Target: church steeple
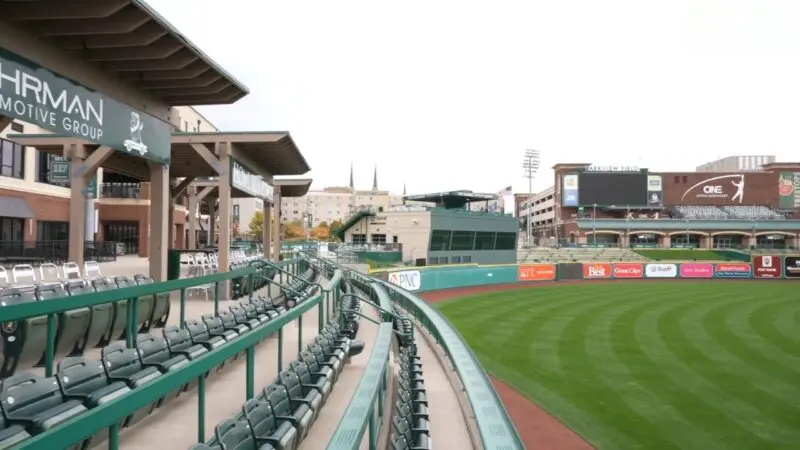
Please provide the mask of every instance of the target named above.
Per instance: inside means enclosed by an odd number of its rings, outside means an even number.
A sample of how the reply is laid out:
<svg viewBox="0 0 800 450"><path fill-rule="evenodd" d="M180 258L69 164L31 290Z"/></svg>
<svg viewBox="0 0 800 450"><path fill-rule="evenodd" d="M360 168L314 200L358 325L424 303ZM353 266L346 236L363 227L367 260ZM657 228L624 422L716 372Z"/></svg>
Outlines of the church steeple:
<svg viewBox="0 0 800 450"><path fill-rule="evenodd" d="M406 194L406 185L404 182L403 191L403 196L407 195Z"/></svg>
<svg viewBox="0 0 800 450"><path fill-rule="evenodd" d="M372 190L375 191L379 190L378 189L377 170L377 166L376 164L374 170L373 185Z"/></svg>
<svg viewBox="0 0 800 450"><path fill-rule="evenodd" d="M353 168L353 164L351 161L350 170L350 177L349 186L351 191L354 191L354 177Z"/></svg>

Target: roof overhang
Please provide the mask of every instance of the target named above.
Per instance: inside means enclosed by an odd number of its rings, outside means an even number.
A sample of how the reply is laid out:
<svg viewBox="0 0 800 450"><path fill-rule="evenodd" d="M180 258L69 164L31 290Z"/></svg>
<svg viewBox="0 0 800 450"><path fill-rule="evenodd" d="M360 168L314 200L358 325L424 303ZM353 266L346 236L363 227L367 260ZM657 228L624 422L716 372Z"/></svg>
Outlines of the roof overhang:
<svg viewBox="0 0 800 450"><path fill-rule="evenodd" d="M217 152L220 144L231 144L230 156L268 181L275 175L302 175L310 171L310 167L302 155L288 132L244 132L242 133L174 133L171 138L171 162L169 168L170 178L198 178L218 176L217 168L211 166L195 149L193 144L201 144L212 154ZM31 135L14 134L6 137L22 145L34 147L41 151L61 155L65 145L83 145L89 154L97 148L98 144L68 136L51 134ZM142 180L149 179L149 168L146 160L123 151L116 151L101 165L118 173Z"/></svg>
<svg viewBox="0 0 800 450"><path fill-rule="evenodd" d="M301 197L307 194L312 183L312 179L304 178L304 179L276 177L273 180L273 186L280 187L280 193L281 197Z"/></svg>
<svg viewBox="0 0 800 450"><path fill-rule="evenodd" d="M490 201L498 198L498 194L480 193L475 193L471 191L461 190L463 191L454 191L434 193L425 194L409 195L403 196L404 200L427 202L439 202L443 199L454 200L460 200L466 203L480 201Z"/></svg>
<svg viewBox="0 0 800 450"><path fill-rule="evenodd" d="M233 103L250 93L244 85L223 69L179 32L161 16L142 0L76 0L72 1L16 0L2 0L0 4L0 17L29 31L32 35L91 63L104 72L128 82L171 106L225 104Z"/></svg>

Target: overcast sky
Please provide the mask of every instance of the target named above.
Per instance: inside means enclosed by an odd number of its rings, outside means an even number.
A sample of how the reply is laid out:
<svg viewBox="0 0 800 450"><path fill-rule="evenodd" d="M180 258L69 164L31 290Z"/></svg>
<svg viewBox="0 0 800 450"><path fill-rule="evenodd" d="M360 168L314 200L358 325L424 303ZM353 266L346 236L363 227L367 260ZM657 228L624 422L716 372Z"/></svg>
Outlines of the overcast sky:
<svg viewBox="0 0 800 450"><path fill-rule="evenodd" d="M552 165L558 162L637 165L655 170L692 170L699 164L726 155L774 154L782 161L800 161L800 0L681 0L421 1L387 2L376 1L146 0L200 48L250 88L252 94L232 106L200 108L222 130L289 130L313 169L314 188L348 183L350 161L355 163L357 188L371 188L373 165L378 166L380 188L400 192L407 182L409 194L455 189L495 192L511 184L517 192L528 192L521 166L525 148L541 149L541 169L533 190L552 185Z"/></svg>

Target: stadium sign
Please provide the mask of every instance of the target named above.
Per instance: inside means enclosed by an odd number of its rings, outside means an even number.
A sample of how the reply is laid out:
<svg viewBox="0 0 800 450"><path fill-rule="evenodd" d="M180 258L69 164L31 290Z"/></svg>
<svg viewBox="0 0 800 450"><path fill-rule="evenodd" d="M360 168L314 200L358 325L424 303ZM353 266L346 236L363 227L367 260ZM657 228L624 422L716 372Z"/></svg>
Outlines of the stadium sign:
<svg viewBox="0 0 800 450"><path fill-rule="evenodd" d="M274 188L259 175L255 174L243 165L235 160L231 159L231 186L256 198L272 202L274 197Z"/></svg>
<svg viewBox="0 0 800 450"><path fill-rule="evenodd" d="M637 263L618 263L614 265L613 274L614 278L642 278L644 273L644 268L643 264Z"/></svg>
<svg viewBox="0 0 800 450"><path fill-rule="evenodd" d="M590 165L585 170L589 172L639 172L640 168L637 166L611 165Z"/></svg>
<svg viewBox="0 0 800 450"><path fill-rule="evenodd" d="M715 272L713 264L699 263L683 263L680 267L680 278L712 278Z"/></svg>
<svg viewBox="0 0 800 450"><path fill-rule="evenodd" d="M648 278L673 278L677 277L678 273L678 269L676 264L646 264L645 269L645 276Z"/></svg>
<svg viewBox="0 0 800 450"><path fill-rule="evenodd" d="M721 278L747 278L751 276L752 269L750 263L718 263L715 268L715 276Z"/></svg>
<svg viewBox="0 0 800 450"><path fill-rule="evenodd" d="M406 290L411 291L415 291L421 289L421 274L419 270L415 270L413 271L407 271L393 272L389 273L388 280L391 283L397 285Z"/></svg>
<svg viewBox="0 0 800 450"><path fill-rule="evenodd" d="M745 190L745 174L732 174L713 177L703 180L693 185L686 190L681 197L681 203L693 192L695 198L700 199L707 199L711 198L724 199L728 199L732 202L742 203ZM735 192L731 193L734 188Z"/></svg>
<svg viewBox="0 0 800 450"><path fill-rule="evenodd" d="M766 255L755 257L753 261L754 263L754 276L757 278L780 278L782 275L782 259L780 256Z"/></svg>
<svg viewBox="0 0 800 450"><path fill-rule="evenodd" d="M611 278L613 269L611 264L607 263L588 263L583 265L583 271L584 279L604 279Z"/></svg>
<svg viewBox="0 0 800 450"><path fill-rule="evenodd" d="M800 257L791 256L785 258L785 276L791 278L800 278Z"/></svg>

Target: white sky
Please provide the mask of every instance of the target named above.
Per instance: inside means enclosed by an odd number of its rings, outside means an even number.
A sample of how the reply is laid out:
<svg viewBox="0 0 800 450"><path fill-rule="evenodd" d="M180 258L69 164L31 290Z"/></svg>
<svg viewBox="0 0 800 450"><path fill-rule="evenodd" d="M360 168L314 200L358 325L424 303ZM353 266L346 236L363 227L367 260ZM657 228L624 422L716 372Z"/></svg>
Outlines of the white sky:
<svg viewBox="0 0 800 450"><path fill-rule="evenodd" d="M314 188L347 184L351 159L355 164L356 187L371 188L373 165L378 164L379 187L399 193L407 182L409 194L454 189L495 192L511 184L517 192L528 192L520 164L526 147L542 150L542 167L534 191L552 184L552 165L558 162L637 165L655 170L687 170L722 155L775 154L779 161L800 161L800 0L675 0L427 1L383 2L379 1L147 0L155 8L205 52L251 89L251 95L231 106L200 108L217 126L225 130L289 130L313 169Z"/></svg>

